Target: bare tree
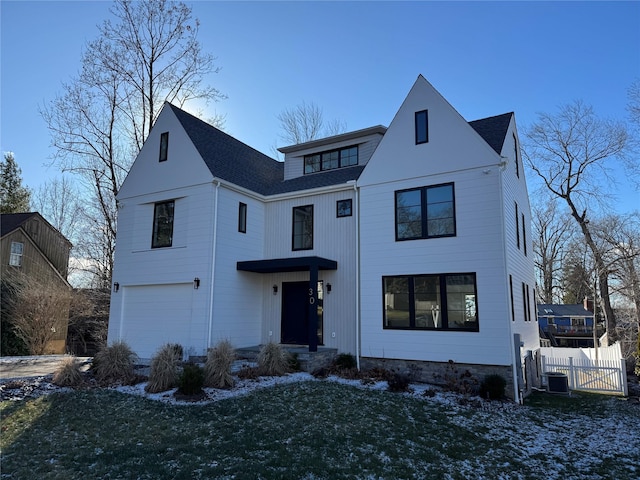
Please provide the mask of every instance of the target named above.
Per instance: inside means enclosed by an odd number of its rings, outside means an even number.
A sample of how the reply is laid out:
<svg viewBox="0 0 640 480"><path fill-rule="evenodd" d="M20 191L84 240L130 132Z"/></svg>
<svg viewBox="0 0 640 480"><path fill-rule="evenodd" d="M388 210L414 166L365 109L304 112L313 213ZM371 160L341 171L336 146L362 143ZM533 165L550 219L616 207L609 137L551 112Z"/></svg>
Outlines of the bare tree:
<svg viewBox="0 0 640 480"><path fill-rule="evenodd" d="M571 225L566 216L558 212L558 206L555 198L547 198L545 202L532 207L533 246L534 250L535 262L539 280L538 297L542 303L559 303L562 297L562 279L563 263L566 245L572 235Z"/></svg>
<svg viewBox="0 0 640 480"><path fill-rule="evenodd" d="M66 338L66 324L68 316L70 299L70 290L67 286L48 281L44 282L23 274L14 273L10 279L6 279L8 307L10 311L9 320L17 337L22 340L32 355L41 355L49 352L52 341L62 332Z"/></svg>
<svg viewBox="0 0 640 480"><path fill-rule="evenodd" d="M63 93L40 111L49 128L56 151L53 162L63 170L76 174L90 198L84 210L87 230L83 234L84 245L80 245L90 267L96 274L97 286L108 287L111 277L117 220L116 195L134 159L147 137L164 101L169 101L181 106L191 100L216 100L223 97L217 90L201 83L206 75L217 72L211 55L203 54L197 39L199 22L193 19L191 9L181 2L161 0L144 0L137 2L116 0L111 10L115 21L106 20L99 29L100 35L97 40L88 43L78 77L63 86Z"/></svg>
<svg viewBox="0 0 640 480"><path fill-rule="evenodd" d="M539 114L538 120L524 133L527 140L525 148L527 161L530 167L540 178L551 193L565 202L594 258L597 267L599 288L602 299L609 340L616 341L616 325L614 313L611 304L608 281L609 275L604 258L593 236L590 221L597 202L605 197L603 187L609 177L606 163L613 159L622 157L628 146L628 136L626 127L622 123L603 120L595 115L592 108L578 101L563 107L555 114Z"/></svg>
<svg viewBox="0 0 640 480"><path fill-rule="evenodd" d="M83 208L80 198L80 193L68 176L62 176L47 181L37 189L32 197L32 204L33 208L44 216L47 220L50 223L68 239L74 243L77 241L77 235L81 227Z"/></svg>
<svg viewBox="0 0 640 480"><path fill-rule="evenodd" d="M312 102L310 103L303 102L295 107L283 110L277 117L281 124L282 133L280 139L289 144L297 144L302 143L316 139L322 136L328 136L342 133L346 130L346 126L343 122L336 120L325 122L322 109Z"/></svg>

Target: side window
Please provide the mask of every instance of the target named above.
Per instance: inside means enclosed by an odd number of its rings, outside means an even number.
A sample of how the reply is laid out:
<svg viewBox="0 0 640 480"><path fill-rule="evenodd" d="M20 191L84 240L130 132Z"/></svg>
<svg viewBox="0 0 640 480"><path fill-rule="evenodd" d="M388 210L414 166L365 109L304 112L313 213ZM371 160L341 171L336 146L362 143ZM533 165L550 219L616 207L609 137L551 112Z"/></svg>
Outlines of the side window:
<svg viewBox="0 0 640 480"><path fill-rule="evenodd" d="M313 249L313 205L306 205L308 206L294 207L293 210L292 247L293 250L308 250Z"/></svg>
<svg viewBox="0 0 640 480"><path fill-rule="evenodd" d="M352 199L346 199L344 200L338 200L336 205L337 215L338 218L352 216Z"/></svg>
<svg viewBox="0 0 640 480"><path fill-rule="evenodd" d="M522 222L522 235L523 247L524 255L527 256L527 243L525 223L525 219L524 212L521 216Z"/></svg>
<svg viewBox="0 0 640 480"><path fill-rule="evenodd" d="M172 241L174 218L174 208L175 204L174 200L156 203L154 207L153 232L152 241L152 248L172 247Z"/></svg>
<svg viewBox="0 0 640 480"><path fill-rule="evenodd" d="M428 110L424 110L415 113L415 144L421 144L428 142Z"/></svg>
<svg viewBox="0 0 640 480"><path fill-rule="evenodd" d="M160 138L159 161L162 162L167 160L168 156L168 146L169 132L165 132L161 134Z"/></svg>
<svg viewBox="0 0 640 480"><path fill-rule="evenodd" d="M247 204L241 202L239 203L238 220L238 231L241 233L246 233L247 229Z"/></svg>
<svg viewBox="0 0 640 480"><path fill-rule="evenodd" d="M516 234L516 238L517 248L520 249L520 241L519 214L518 205L519 204L515 203L515 218Z"/></svg>
<svg viewBox="0 0 640 480"><path fill-rule="evenodd" d="M10 266L20 267L22 264L22 260L24 244L20 242L11 242L11 246L9 262Z"/></svg>
<svg viewBox="0 0 640 480"><path fill-rule="evenodd" d="M518 145L517 140L515 134L513 134L514 148L514 153L515 169L517 177L519 178L519 166Z"/></svg>

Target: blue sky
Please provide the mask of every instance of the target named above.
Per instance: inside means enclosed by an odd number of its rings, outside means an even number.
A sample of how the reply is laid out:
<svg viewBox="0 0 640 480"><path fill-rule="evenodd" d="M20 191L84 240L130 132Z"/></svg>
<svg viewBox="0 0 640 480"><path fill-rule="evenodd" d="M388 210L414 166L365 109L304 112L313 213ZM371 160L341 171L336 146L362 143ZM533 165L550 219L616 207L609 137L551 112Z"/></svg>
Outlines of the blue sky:
<svg viewBox="0 0 640 480"><path fill-rule="evenodd" d="M271 155L274 145L282 146L277 114L304 101L319 104L327 119L342 119L350 131L378 124L388 125L418 75L423 74L468 121L515 110L520 131L535 120L537 112L552 112L562 104L581 98L604 117L626 118L627 90L634 79L640 77L640 2L230 2L188 1L201 24L199 38L204 50L216 56L221 71L207 80L229 97L210 108L226 116L225 131L255 148ZM78 72L83 45L97 36L96 26L109 16L110 1L37 2L1 0L1 151L13 151L23 172L24 183L33 188L59 172L44 166L53 152L49 147L50 136L37 108L61 92L61 84ZM640 198L620 173L619 210L639 209Z"/></svg>

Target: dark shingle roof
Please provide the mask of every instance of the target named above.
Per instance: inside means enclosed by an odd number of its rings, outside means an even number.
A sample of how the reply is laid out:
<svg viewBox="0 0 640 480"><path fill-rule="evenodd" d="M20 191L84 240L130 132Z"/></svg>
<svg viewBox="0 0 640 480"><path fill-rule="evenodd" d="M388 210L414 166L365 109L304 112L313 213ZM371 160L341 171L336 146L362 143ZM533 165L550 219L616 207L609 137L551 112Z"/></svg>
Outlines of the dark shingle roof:
<svg viewBox="0 0 640 480"><path fill-rule="evenodd" d="M538 304L537 306L538 316L546 317L550 316L557 317L582 317L580 316L588 317L593 316L593 312L586 310L582 304Z"/></svg>
<svg viewBox="0 0 640 480"><path fill-rule="evenodd" d="M216 177L264 195L278 194L342 184L359 178L365 166L359 166L340 169L284 180L284 164L260 152L192 115L168 103L211 172ZM505 114L478 120L469 123L496 152L500 154L512 113Z"/></svg>
<svg viewBox="0 0 640 480"><path fill-rule="evenodd" d="M23 223L32 216L36 214L35 212L31 212L27 213L0 214L0 236L4 236L9 233L16 229Z"/></svg>
<svg viewBox="0 0 640 480"><path fill-rule="evenodd" d="M503 145L513 112L468 122L471 127L499 154L501 153Z"/></svg>

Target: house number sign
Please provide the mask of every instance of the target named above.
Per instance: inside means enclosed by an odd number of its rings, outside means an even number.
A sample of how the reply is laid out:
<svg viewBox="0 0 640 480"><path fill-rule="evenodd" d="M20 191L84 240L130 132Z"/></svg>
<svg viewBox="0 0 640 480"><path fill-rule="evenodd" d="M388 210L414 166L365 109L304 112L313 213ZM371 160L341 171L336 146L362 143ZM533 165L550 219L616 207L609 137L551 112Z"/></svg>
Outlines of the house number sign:
<svg viewBox="0 0 640 480"><path fill-rule="evenodd" d="M309 288L309 301L310 305L313 305L315 302L314 292L312 288Z"/></svg>

